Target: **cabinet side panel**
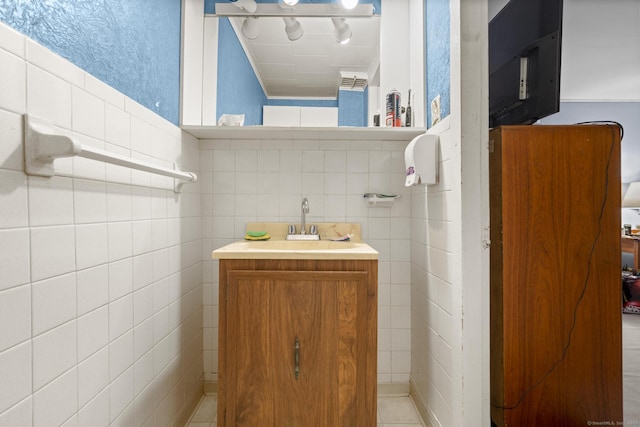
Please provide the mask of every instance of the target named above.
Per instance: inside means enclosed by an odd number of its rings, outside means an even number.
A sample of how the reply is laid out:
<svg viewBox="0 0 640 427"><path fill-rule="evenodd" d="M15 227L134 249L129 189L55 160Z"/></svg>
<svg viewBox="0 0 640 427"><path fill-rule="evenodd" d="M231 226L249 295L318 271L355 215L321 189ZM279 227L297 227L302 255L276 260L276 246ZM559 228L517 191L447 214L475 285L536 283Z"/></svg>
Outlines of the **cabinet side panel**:
<svg viewBox="0 0 640 427"><path fill-rule="evenodd" d="M491 242L490 253L490 356L491 420L501 427L504 423L504 412L502 408L504 404L504 370L503 347L503 282L502 278L503 268L502 209L502 151L501 132L498 128L490 133L489 141L490 199L490 238Z"/></svg>
<svg viewBox="0 0 640 427"><path fill-rule="evenodd" d="M217 427L226 427L227 396L228 370L226 362L227 341L226 338L228 334L227 329L227 293L228 286L227 269L232 261L226 260L220 260L219 265L219 289L218 298L219 302L218 323L219 332L218 335L218 385L217 408Z"/></svg>
<svg viewBox="0 0 640 427"><path fill-rule="evenodd" d="M583 426L589 421L622 421L621 404L621 331L620 308L620 158L618 129L612 126L516 126L502 128L502 277L504 384L504 425L548 425Z"/></svg>
<svg viewBox="0 0 640 427"><path fill-rule="evenodd" d="M364 317L366 325L366 340L367 346L366 353L366 366L365 370L366 384L364 391L366 398L366 417L363 417L363 421L357 425L360 427L376 426L377 418L377 340L378 328L377 324L378 316L378 260L372 261L362 261L361 269L368 272L367 277L366 298L366 317Z"/></svg>

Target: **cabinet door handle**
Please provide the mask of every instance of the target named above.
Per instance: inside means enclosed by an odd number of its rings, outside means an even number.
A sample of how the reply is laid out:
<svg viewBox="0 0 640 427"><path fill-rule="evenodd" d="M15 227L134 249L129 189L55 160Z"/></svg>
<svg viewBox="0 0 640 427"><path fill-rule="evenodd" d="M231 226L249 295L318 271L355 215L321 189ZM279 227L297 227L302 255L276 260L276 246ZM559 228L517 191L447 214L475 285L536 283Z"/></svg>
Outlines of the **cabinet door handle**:
<svg viewBox="0 0 640 427"><path fill-rule="evenodd" d="M298 380L300 370L299 365L300 344L299 339L297 336L295 339L295 370L294 368L295 379Z"/></svg>

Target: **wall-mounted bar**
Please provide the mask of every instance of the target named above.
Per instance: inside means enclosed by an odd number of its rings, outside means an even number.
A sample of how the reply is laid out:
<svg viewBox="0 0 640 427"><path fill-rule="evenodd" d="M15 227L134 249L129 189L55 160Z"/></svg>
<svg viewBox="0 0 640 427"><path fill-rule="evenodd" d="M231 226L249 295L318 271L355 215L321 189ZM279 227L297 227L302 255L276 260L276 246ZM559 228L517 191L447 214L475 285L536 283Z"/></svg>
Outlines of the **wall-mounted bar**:
<svg viewBox="0 0 640 427"><path fill-rule="evenodd" d="M27 174L49 177L56 175L54 161L57 158L77 156L112 164L162 175L174 178L174 192L180 192L183 184L188 183L193 183L197 181L197 174L159 167L153 164L133 159L81 144L68 136L56 134L54 126L50 123L32 116L24 115L25 135L25 168Z"/></svg>

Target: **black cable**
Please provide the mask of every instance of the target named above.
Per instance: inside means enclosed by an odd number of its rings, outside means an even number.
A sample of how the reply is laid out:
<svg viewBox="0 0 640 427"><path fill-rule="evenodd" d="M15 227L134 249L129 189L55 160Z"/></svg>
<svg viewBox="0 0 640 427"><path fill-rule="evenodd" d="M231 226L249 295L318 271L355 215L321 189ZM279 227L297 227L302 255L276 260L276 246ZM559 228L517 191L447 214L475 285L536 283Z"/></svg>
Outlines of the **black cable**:
<svg viewBox="0 0 640 427"><path fill-rule="evenodd" d="M598 241L602 231L602 221L608 196L609 173L613 151L615 146L615 135L612 134L612 138L605 173L604 196L602 202L598 219L598 229L590 251L587 266L587 270L584 282L573 312L572 321L569 331L567 341L564 347L560 358L554 362L550 368L543 374L541 378L528 388L523 393L514 405L496 405L492 403L491 406L498 409L512 410L517 408L528 394L545 380L566 357L572 341L572 337L577 321L577 312L586 293L590 276L593 256ZM611 121L601 121L597 122L588 122L576 123L577 125L596 124L614 125L618 126L620 134L620 139L622 139L623 133L623 128L620 123Z"/></svg>
<svg viewBox="0 0 640 427"><path fill-rule="evenodd" d="M622 141L624 134L624 130L623 126L619 122L611 120L607 120L605 121L590 121L575 123L577 125L593 125L591 124L600 125L614 125L618 127L620 132L620 141Z"/></svg>

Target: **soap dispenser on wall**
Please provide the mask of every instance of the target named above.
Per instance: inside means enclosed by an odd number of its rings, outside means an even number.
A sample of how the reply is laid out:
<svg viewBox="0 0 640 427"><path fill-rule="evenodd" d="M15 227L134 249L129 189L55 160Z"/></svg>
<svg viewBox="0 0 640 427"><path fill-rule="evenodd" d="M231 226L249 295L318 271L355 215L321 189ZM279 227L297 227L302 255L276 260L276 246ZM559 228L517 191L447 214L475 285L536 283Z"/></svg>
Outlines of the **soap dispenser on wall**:
<svg viewBox="0 0 640 427"><path fill-rule="evenodd" d="M405 186L412 186L420 184L427 185L437 184L438 180L438 135L423 134L416 137L410 142L405 150L406 175Z"/></svg>

